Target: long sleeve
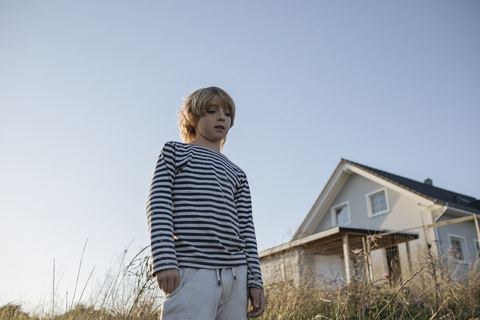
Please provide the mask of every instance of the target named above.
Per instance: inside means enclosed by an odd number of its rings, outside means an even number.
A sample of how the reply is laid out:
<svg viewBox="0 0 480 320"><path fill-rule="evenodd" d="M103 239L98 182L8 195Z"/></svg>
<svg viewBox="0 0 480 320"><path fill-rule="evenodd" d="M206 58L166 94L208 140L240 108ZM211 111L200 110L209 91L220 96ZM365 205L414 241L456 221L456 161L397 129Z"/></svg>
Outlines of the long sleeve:
<svg viewBox="0 0 480 320"><path fill-rule="evenodd" d="M247 283L247 287L256 287L263 290L263 284L262 280L257 247L254 225L252 213L251 197L248 182L245 175L240 181L240 185L235 195L235 202L239 219L240 229L240 238L245 241L245 246L244 251L246 258L248 274Z"/></svg>
<svg viewBox="0 0 480 320"><path fill-rule="evenodd" d="M147 212L153 263L153 274L162 270L174 268L196 268L215 269L230 268L248 264L248 287L263 287L253 221L249 186L244 172L224 155L200 146L176 142L166 142L159 156L152 181L147 206Z"/></svg>
<svg viewBox="0 0 480 320"><path fill-rule="evenodd" d="M159 155L151 185L147 205L147 215L153 262L153 267L152 274L165 269L178 268L177 260L174 242L174 232L172 191L175 174L175 146L171 143L167 142Z"/></svg>

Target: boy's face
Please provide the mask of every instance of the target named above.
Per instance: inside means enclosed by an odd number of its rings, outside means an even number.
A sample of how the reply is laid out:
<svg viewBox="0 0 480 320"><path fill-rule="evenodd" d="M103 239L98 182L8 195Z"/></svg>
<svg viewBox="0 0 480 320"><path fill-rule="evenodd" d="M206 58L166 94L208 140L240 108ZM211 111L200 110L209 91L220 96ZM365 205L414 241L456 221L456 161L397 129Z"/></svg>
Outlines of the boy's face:
<svg viewBox="0 0 480 320"><path fill-rule="evenodd" d="M230 110L227 105L225 107L218 96L219 95L214 95L207 105L206 110L206 114L199 119L197 125L195 126L197 138L203 138L211 142L216 142L220 143L222 139L226 137L229 131L231 125L231 121Z"/></svg>

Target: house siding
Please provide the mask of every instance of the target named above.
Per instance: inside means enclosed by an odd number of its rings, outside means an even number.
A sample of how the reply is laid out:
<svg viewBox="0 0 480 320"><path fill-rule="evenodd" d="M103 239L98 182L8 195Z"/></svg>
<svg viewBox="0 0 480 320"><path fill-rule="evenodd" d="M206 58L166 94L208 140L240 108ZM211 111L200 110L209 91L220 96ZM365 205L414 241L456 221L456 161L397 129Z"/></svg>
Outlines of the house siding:
<svg viewBox="0 0 480 320"><path fill-rule="evenodd" d="M357 174L352 174L345 183L342 189L335 198L331 205L323 215L322 219L315 229L315 232L323 231L334 226L332 220L330 208L348 201L350 219L351 223L347 226L376 230L400 230L424 225L433 223L432 216L428 208L417 204L417 201L403 194L397 192L391 189L386 188L389 209L386 213L371 217L369 215L367 199L366 195L386 187ZM419 239L408 242L408 249L411 257L419 257L417 263L412 262L412 268L427 258L426 250L425 233L427 236L430 244L436 253L435 242L435 233L433 229L424 230L418 229L413 231L418 233ZM405 266L401 272L406 276L410 271L408 257L405 250L401 250L400 255L401 265ZM381 273L376 272L375 279Z"/></svg>
<svg viewBox="0 0 480 320"><path fill-rule="evenodd" d="M303 248L293 248L270 256L260 258L260 265L264 282L272 285L286 281L292 281L296 284L299 284L302 272L303 262Z"/></svg>
<svg viewBox="0 0 480 320"><path fill-rule="evenodd" d="M450 248L450 239L449 235L457 236L465 238L465 248L467 252L468 263L472 263L478 259L478 253L476 248L474 239L478 239L477 233L474 221L468 221L466 222L457 223L439 227L437 228L439 251L441 255L447 253ZM453 215L447 210L438 222L446 221L457 218L459 217Z"/></svg>
<svg viewBox="0 0 480 320"><path fill-rule="evenodd" d="M390 189L386 189L389 206L389 212L371 218L368 213L368 205L366 195L377 190L384 188L384 186L356 174L352 174L345 183L343 188L336 197L331 206L324 214L323 218L315 229L315 232L323 231L334 226L332 220L330 208L348 201L351 224L348 226L378 230L385 229L398 230L416 226L432 223L432 218L427 208L418 205L415 200L394 191ZM423 213L423 222L422 219L422 211Z"/></svg>
<svg viewBox="0 0 480 320"><path fill-rule="evenodd" d="M303 252L302 261L302 274L310 276L310 275L314 275L317 281L323 285L332 284L343 284L347 283L345 271L345 260L344 254L339 251L337 254L330 254L326 255L320 254L314 250L308 250L308 249ZM351 276L359 276L356 273L360 272L364 269L355 270L354 265L355 260L351 257L350 270Z"/></svg>

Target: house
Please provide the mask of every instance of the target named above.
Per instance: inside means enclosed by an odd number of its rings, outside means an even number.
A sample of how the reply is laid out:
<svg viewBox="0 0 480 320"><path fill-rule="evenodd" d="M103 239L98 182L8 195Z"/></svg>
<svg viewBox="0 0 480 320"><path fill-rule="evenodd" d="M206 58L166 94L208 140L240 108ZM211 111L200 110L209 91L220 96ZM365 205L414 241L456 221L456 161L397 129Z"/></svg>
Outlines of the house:
<svg viewBox="0 0 480 320"><path fill-rule="evenodd" d="M430 257L452 252L455 261L466 267L479 258L479 232L477 215L480 214L480 200L434 186L431 179L419 182L347 160L342 159L308 214L290 242L259 253L263 274L272 281L288 278L298 283L308 270L313 271L317 277L329 280L348 282L355 277L366 275L373 281L386 275L399 279L408 275Z"/></svg>

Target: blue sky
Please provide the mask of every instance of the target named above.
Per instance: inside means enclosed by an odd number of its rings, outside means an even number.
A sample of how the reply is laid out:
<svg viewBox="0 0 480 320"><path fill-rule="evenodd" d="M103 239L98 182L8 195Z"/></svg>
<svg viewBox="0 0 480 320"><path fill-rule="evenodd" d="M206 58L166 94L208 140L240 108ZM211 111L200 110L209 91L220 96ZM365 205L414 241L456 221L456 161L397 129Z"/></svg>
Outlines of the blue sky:
<svg viewBox="0 0 480 320"><path fill-rule="evenodd" d="M196 88L214 85L227 90L238 105L235 125L230 132L224 153L247 172L251 186L259 250L287 242L303 220L341 158L421 181L429 177L435 185L480 199L479 141L480 91L480 1L142 1L0 1L0 215L0 305L14 301L30 308L51 300L52 264L56 259L59 301L67 291L72 294L83 245L88 238L80 279L83 284L94 266L94 276L99 280L130 242L132 253L148 244L145 204L153 167L164 142L179 139L176 114L183 101Z"/></svg>

